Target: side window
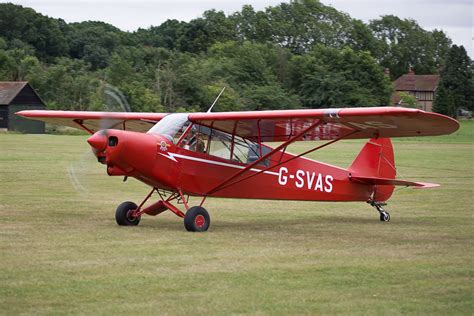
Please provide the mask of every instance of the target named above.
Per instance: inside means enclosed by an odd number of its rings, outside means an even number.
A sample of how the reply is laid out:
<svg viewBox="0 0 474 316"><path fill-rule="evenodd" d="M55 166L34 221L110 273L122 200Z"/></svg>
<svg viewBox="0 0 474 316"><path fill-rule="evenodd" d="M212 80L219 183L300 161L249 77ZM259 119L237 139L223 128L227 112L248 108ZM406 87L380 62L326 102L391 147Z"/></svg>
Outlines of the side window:
<svg viewBox="0 0 474 316"><path fill-rule="evenodd" d="M211 134L209 154L215 156L227 159L230 159L231 145L231 138L226 134L213 130Z"/></svg>
<svg viewBox="0 0 474 316"><path fill-rule="evenodd" d="M260 158L260 147L257 143L235 136L232 143L232 136L226 133L210 129L210 128L196 124L194 124L179 145L183 148L197 152L205 153L214 156L230 160L244 164L249 164L254 162ZM265 146L261 146L263 156L271 150L271 149ZM269 166L270 160L266 159L258 164L260 165Z"/></svg>
<svg viewBox="0 0 474 316"><path fill-rule="evenodd" d="M248 151L248 156L247 163L252 163L259 159L261 157L260 152L260 147L261 147L261 151L262 155L263 156L270 152L272 150L271 149L265 146L261 146L260 145L256 143L250 143ZM269 159L266 159L258 163L258 165L263 165L268 167L270 163Z"/></svg>
<svg viewBox="0 0 474 316"><path fill-rule="evenodd" d="M237 161L243 163L249 164L254 162L260 158L260 146L256 143L248 141L236 136L234 140L234 148L232 160ZM270 151L269 147L262 146L262 154L264 155ZM261 165L269 166L269 161L270 160L266 159L258 164Z"/></svg>
<svg viewBox="0 0 474 316"><path fill-rule="evenodd" d="M247 162L250 163L252 163L260 158L260 148L257 144L253 143L251 143L248 149L248 158Z"/></svg>
<svg viewBox="0 0 474 316"><path fill-rule="evenodd" d="M249 145L239 137L235 137L234 142L234 147L232 160L235 161L242 163L247 163L249 154Z"/></svg>
<svg viewBox="0 0 474 316"><path fill-rule="evenodd" d="M209 132L210 132L209 128L198 125L194 125L185 137L180 146L186 149L202 153L206 153L207 148L209 139Z"/></svg>

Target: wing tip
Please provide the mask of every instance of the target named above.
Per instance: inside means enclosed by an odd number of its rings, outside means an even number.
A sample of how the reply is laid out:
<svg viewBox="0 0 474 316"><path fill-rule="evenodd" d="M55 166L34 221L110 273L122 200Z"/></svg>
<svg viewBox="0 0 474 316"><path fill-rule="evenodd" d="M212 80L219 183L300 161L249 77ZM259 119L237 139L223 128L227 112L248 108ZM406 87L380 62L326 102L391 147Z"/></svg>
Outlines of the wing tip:
<svg viewBox="0 0 474 316"><path fill-rule="evenodd" d="M433 183L419 182L414 182L417 184L413 187L416 189L424 189L440 187L440 184Z"/></svg>
<svg viewBox="0 0 474 316"><path fill-rule="evenodd" d="M442 114L434 112L428 112L420 110L418 110L420 114L424 115L428 115L437 119L442 123L443 131L444 132L440 135L447 135L451 134L455 132L460 129L460 125L459 121L449 116Z"/></svg>
<svg viewBox="0 0 474 316"><path fill-rule="evenodd" d="M27 117L28 117L28 112L30 111L26 110L22 110L22 111L15 112L14 114L18 116Z"/></svg>

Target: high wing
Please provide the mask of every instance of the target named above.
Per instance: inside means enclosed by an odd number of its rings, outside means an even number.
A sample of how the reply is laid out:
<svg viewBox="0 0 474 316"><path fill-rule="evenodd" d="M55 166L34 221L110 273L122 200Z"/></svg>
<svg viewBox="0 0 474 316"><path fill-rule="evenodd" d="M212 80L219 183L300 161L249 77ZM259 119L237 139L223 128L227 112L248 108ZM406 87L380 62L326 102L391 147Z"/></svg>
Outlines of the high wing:
<svg viewBox="0 0 474 316"><path fill-rule="evenodd" d="M98 130L110 128L128 130L140 132L146 132L157 122L161 120L167 113L146 113L124 112L104 112L82 111L60 111L38 110L27 110L18 112L16 114L23 117L31 119L38 120L53 124L73 127L76 128L81 128L92 134Z"/></svg>
<svg viewBox="0 0 474 316"><path fill-rule="evenodd" d="M353 108L263 111L240 112L202 113L192 113L188 116L190 121L215 129L256 141L266 142L279 141L286 141L316 123L315 127L298 140L331 140L339 138L354 139L378 137L388 138L392 137L429 136L449 134L455 132L459 127L459 123L455 120L446 116L421 110L395 107L373 107L369 108Z"/></svg>
<svg viewBox="0 0 474 316"><path fill-rule="evenodd" d="M330 140L342 137L348 139L380 137L393 137L424 136L450 134L459 129L459 122L449 117L434 113L413 109L393 107L374 107L370 108L357 108L290 110L235 112L205 113L189 113L189 121L256 141L267 142L288 140L313 124L318 125L309 131L299 140ZM123 129L141 132L145 132L166 115L166 113L105 112L67 111L29 110L16 113L21 116L50 123L84 129L90 133L107 128Z"/></svg>

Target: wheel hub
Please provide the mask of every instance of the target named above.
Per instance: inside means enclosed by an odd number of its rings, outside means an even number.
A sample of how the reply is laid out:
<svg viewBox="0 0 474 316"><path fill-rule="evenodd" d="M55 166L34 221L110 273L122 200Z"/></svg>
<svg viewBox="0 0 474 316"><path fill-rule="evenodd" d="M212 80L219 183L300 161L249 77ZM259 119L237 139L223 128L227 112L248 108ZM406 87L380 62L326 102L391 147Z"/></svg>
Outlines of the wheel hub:
<svg viewBox="0 0 474 316"><path fill-rule="evenodd" d="M131 221L133 221L137 219L136 212L135 214L136 210L134 209L130 210L127 213L127 219Z"/></svg>
<svg viewBox="0 0 474 316"><path fill-rule="evenodd" d="M204 216L200 215L197 215L195 219L195 223L198 228L202 228L205 224L205 220Z"/></svg>

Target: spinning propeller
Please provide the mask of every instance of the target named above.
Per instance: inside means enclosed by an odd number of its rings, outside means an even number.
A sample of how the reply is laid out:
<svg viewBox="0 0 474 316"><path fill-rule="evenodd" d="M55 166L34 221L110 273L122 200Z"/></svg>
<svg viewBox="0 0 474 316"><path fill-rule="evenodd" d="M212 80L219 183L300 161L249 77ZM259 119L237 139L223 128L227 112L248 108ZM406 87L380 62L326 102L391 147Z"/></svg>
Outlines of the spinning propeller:
<svg viewBox="0 0 474 316"><path fill-rule="evenodd" d="M98 132L88 139L88 142L91 146L82 154L80 158L70 164L67 170L70 181L75 190L82 195L89 194L91 184L88 180L92 174L92 170L97 167L97 159L93 152L96 151L103 150L107 144L107 129L114 128L117 123L114 119L106 117L106 118L100 120L98 126ZM119 89L109 84L105 84L103 91L104 102L101 111L108 112L132 112L126 98Z"/></svg>

